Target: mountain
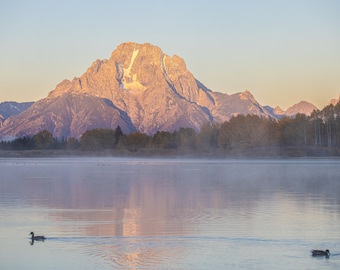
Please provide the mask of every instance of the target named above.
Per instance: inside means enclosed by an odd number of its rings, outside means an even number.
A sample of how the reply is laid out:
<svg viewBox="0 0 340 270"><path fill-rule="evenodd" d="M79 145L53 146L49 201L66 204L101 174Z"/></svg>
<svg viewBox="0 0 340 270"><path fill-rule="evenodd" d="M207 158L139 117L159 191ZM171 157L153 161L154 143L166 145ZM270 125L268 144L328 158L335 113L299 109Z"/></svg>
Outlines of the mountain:
<svg viewBox="0 0 340 270"><path fill-rule="evenodd" d="M269 106L265 106L266 110L274 117L278 119L279 119L285 116L288 117L294 117L297 113L304 114L310 116L313 111L318 109L316 106L311 103L304 101L302 101L290 107L285 111L278 107L273 108Z"/></svg>
<svg viewBox="0 0 340 270"><path fill-rule="evenodd" d="M266 117L271 117L271 115L266 108L262 107L255 99L252 94L248 91L244 91L244 92L231 95L223 94L225 93L212 92L211 95L214 101L214 106L209 108L211 112L213 117L213 121L220 122L228 121L231 117L240 114L246 115L249 114L261 116Z"/></svg>
<svg viewBox="0 0 340 270"><path fill-rule="evenodd" d="M331 99L329 103L330 104L332 104L334 106L340 102L340 94L339 97L336 99Z"/></svg>
<svg viewBox="0 0 340 270"><path fill-rule="evenodd" d="M211 106L212 100L207 89L201 84L197 82L193 76L186 68L184 61L178 56L168 57L158 47L147 44L124 43L113 52L109 60L95 61L92 65L82 76L71 81L65 81L58 85L55 90L50 93L48 97L53 98L68 93L87 94L111 100L116 107L127 113L136 129L142 132L151 133L161 130L173 130L186 126L199 129L202 123L210 121L211 117L209 111L204 109L204 106Z"/></svg>
<svg viewBox="0 0 340 270"><path fill-rule="evenodd" d="M290 116L294 116L299 113L302 114L309 116L311 115L313 111L318 109L316 106L310 103L305 101L302 101L290 107L285 111L285 115Z"/></svg>
<svg viewBox="0 0 340 270"><path fill-rule="evenodd" d="M12 115L16 115L22 112L30 107L34 102L22 102L22 103L11 101L6 101L8 102L4 102L0 103L0 115L5 119Z"/></svg>
<svg viewBox="0 0 340 270"><path fill-rule="evenodd" d="M264 106L266 109L272 116L273 117L277 119L279 119L283 117L285 112L278 106L275 107L275 108L268 106Z"/></svg>
<svg viewBox="0 0 340 270"><path fill-rule="evenodd" d="M125 134L137 130L151 135L157 131L173 131L182 127L191 127L198 131L204 122L223 122L238 114L251 114L272 118L272 114L258 103L249 91L231 95L212 91L198 81L187 68L183 59L176 55L171 57L163 53L159 47L149 44L139 44L130 42L121 44L114 50L109 59L97 60L90 66L84 74L71 80L65 80L58 84L54 90L50 92L46 98L38 101L21 113L7 118L0 129L0 137L13 137L36 134L40 130L47 129L56 137L79 137L84 131L94 128L116 128L119 124Z"/></svg>
<svg viewBox="0 0 340 270"><path fill-rule="evenodd" d="M35 103L28 109L18 115L8 118L1 129L1 134L6 136L6 138L17 137L21 137L27 135L33 135L44 129L51 131L55 137L78 137L88 129L99 128L110 128L114 129L119 125L123 132L127 133L135 130L129 118L126 114L115 107L110 100L82 94L77 94L68 93L54 98L45 98Z"/></svg>
<svg viewBox="0 0 340 270"><path fill-rule="evenodd" d="M9 116L16 115L24 111L30 107L33 103L34 102L23 102L21 103L10 101L6 102L4 102L0 103L0 128L1 128L3 121L9 117Z"/></svg>

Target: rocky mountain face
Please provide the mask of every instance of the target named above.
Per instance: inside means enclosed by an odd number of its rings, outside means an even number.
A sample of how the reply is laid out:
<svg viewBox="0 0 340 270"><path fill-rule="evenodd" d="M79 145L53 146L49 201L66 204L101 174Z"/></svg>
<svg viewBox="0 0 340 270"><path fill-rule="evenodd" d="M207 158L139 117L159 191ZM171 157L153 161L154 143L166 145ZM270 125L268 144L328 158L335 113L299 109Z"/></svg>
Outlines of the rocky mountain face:
<svg viewBox="0 0 340 270"><path fill-rule="evenodd" d="M108 60L96 60L83 75L72 80L64 80L45 98L35 103L20 114L4 119L0 132L0 137L32 135L44 129L49 130L56 137L80 137L87 129L98 128L115 128L119 125L125 134L136 130L150 134L160 131L171 131L184 127L190 127L199 130L203 123L210 122L223 122L238 114L252 114L267 117L273 117L272 113L258 103L249 91L231 95L211 91L196 79L187 69L183 59L175 55L171 57L163 53L160 48L149 44L123 43L117 47Z"/></svg>
<svg viewBox="0 0 340 270"><path fill-rule="evenodd" d="M161 130L174 130L180 127L192 127L198 130L202 123L211 121L212 117L207 107L211 107L214 101L205 87L195 80L194 76L187 70L183 60L177 56L170 57L164 54L158 47L147 44L124 43L113 52L109 60L95 61L92 65L80 78L76 78L71 81L64 81L60 84L49 94L48 98L55 98L66 93L83 94L109 99L116 107L125 112L129 116L134 127L141 132L151 133Z"/></svg>
<svg viewBox="0 0 340 270"><path fill-rule="evenodd" d="M31 107L20 114L9 118L5 122L3 126L0 130L3 137L10 139L13 137L21 137L27 135L32 135L42 130L48 130L52 132L55 137L68 137L73 136L77 137L84 133L86 130L96 128L110 128L114 129L119 125L124 133L135 131L135 129L126 113L121 111L114 106L110 100L82 94L77 94L67 93L54 98L46 98L34 103Z"/></svg>

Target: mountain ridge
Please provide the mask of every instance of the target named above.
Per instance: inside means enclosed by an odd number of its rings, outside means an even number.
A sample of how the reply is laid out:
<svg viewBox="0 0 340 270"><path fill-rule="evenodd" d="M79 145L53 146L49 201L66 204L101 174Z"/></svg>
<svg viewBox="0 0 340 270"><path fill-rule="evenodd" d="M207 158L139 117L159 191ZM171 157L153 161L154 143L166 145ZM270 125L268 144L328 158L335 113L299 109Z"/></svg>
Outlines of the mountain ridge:
<svg viewBox="0 0 340 270"><path fill-rule="evenodd" d="M270 109L260 105L249 91L229 95L225 93L215 92L211 90L195 78L187 68L184 60L177 55L171 56L166 55L159 47L147 43L143 44L129 42L120 44L112 53L109 59L95 60L82 75L71 80L64 80L58 84L55 89L48 93L47 97L38 101L19 114L10 116L3 120L0 129L0 137L9 136L15 137L34 134L43 129L47 129L57 137L80 137L85 130L93 128L115 128L119 125L126 134L137 130L149 134L159 131L173 131L182 127L189 127L198 130L205 122L223 122L238 114L252 114L264 117L277 117Z"/></svg>
<svg viewBox="0 0 340 270"><path fill-rule="evenodd" d="M314 110L318 110L318 108L313 104L305 101L301 101L291 106L285 110L281 109L278 105L274 108L269 106L265 106L266 109L270 112L272 116L278 119L282 118L283 117L294 117L297 113L304 114L310 116Z"/></svg>

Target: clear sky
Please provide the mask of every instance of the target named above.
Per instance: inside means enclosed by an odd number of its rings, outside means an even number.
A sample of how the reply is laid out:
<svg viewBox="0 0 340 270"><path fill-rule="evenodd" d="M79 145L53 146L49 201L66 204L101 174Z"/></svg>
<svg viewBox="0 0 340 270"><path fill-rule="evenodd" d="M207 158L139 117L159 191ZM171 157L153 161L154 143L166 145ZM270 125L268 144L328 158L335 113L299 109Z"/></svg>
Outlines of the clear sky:
<svg viewBox="0 0 340 270"><path fill-rule="evenodd" d="M338 98L340 93L340 0L334 0L205 0L118 0L75 1L69 0L0 0L0 102L11 100L20 101L35 101L45 97L62 79L71 79L84 73L95 59L108 59L113 51L121 42L131 41L141 43L148 42L161 47L164 53L171 55L176 54L185 59L188 68L196 78L212 90L230 94L249 90L262 105L280 106L284 109L302 100L311 102L321 109L333 98Z"/></svg>

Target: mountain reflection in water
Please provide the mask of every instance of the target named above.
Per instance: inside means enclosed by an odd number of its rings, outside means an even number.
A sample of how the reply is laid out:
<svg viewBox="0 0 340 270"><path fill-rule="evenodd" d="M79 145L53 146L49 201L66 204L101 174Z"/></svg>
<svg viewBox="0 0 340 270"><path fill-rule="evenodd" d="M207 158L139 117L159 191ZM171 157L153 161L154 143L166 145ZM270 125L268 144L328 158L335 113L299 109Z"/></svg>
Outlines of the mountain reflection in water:
<svg viewBox="0 0 340 270"><path fill-rule="evenodd" d="M22 237L19 232L34 230L46 234L46 242L34 244L34 248L46 248L46 262L58 246L59 252L68 252L76 259L86 255L89 263L103 267L132 268L198 268L219 268L223 266L246 269L250 266L261 268L276 265L278 260L289 268L288 256L298 257L313 248L340 249L330 232L340 231L340 211L339 160L247 161L166 160L98 158L66 159L32 159L0 160L1 177L0 184L0 220L7 220L1 227L1 231L7 230L14 237ZM233 258L225 257L232 250L234 254ZM0 233L0 240L8 239ZM63 267L62 262L56 262L58 266ZM9 244L15 249L15 244Z"/></svg>

